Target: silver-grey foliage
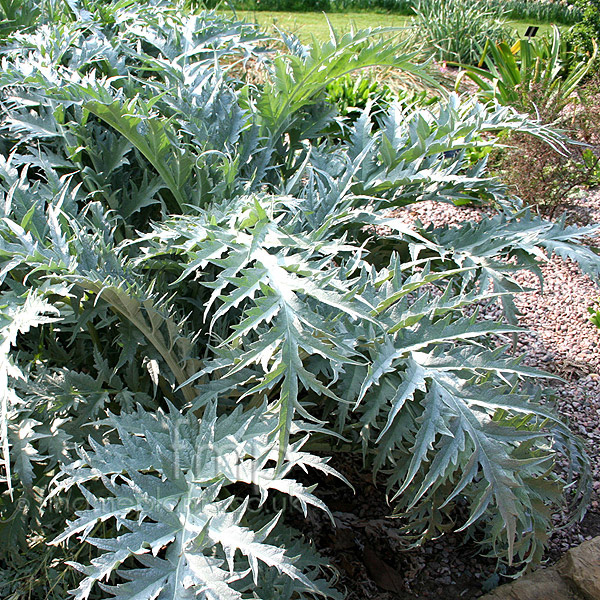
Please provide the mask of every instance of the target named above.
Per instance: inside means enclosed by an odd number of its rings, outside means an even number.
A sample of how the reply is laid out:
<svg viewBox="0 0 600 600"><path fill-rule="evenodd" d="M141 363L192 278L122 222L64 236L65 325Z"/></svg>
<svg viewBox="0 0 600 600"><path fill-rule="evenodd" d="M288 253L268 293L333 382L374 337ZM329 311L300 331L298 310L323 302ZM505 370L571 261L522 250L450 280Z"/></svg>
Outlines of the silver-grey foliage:
<svg viewBox="0 0 600 600"><path fill-rule="evenodd" d="M77 598L161 599L174 598L307 598L338 593L325 581L326 565L283 523L291 511L273 512L268 498L288 498L290 506L328 511L310 482L312 469L337 474L314 449L334 446L362 453L369 468L385 482L408 541L422 542L450 528L457 515L502 560L529 564L540 560L554 508L568 499L575 517L582 515L589 493L589 465L581 442L556 415L536 383L548 377L508 355L507 346L518 331L512 296L522 290L511 275L520 267L539 272L537 259L551 253L574 259L592 276L600 275L599 257L580 243L589 230L548 223L525 212L474 156L502 130L526 131L560 147L562 137L508 108L449 95L433 108L396 103L375 120L368 105L354 124L342 123L341 137L327 134L338 117L326 100L327 84L349 71L382 63L428 78L416 55L369 32L351 33L310 49L287 37L288 53L271 54L254 28L208 12L193 17L171 4L120 1L58 10L34 31L16 34L3 44L0 236L0 433L3 459L0 538L7 562L13 549L36 553L35 535L70 553L69 540L83 540L73 564L83 575L73 592ZM499 215L458 228L410 228L384 211L426 199L456 203L489 202ZM501 323L480 319L470 306L501 301L507 318ZM59 597L64 573L48 583L48 598ZM571 465L567 482L554 469L558 456Z"/></svg>

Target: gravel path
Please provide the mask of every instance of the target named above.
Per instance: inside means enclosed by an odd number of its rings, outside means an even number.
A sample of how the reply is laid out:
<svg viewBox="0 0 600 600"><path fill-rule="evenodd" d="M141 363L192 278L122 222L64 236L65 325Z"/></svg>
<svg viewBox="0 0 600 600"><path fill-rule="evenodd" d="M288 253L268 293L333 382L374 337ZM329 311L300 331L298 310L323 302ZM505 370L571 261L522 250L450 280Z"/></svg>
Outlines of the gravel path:
<svg viewBox="0 0 600 600"><path fill-rule="evenodd" d="M350 494L330 477L319 480L318 493L331 509L336 520L336 529L319 511L309 513L309 524L301 519L297 524L338 571L340 589L347 589L347 600L448 600L476 599L501 582L495 574L496 561L479 555L480 549L473 540L466 540L462 534L451 533L422 547L408 550L396 530L394 521L387 518L389 510L385 495L385 485L374 486L370 476L363 473L360 458L355 461L346 456L331 463L350 480L361 483L360 494ZM592 462L594 489L589 510L583 522L561 529L565 515L555 515L557 528L551 536L546 561L555 562L566 550L600 533L600 330L589 321L587 308L600 296L600 289L571 262L554 257L541 266L544 277L543 294L536 276L523 272L517 276L521 284L534 291L521 294L516 300L520 313L520 324L530 331L521 336L517 349L527 363L559 376L565 381L549 380L556 394L556 407L586 442ZM479 220L490 210L468 207L457 208L446 204L423 202L394 212L394 216L404 219L409 224L418 219L425 225L459 224L467 220ZM566 211L568 220L580 223L600 223L600 190L575 200ZM501 318L499 306L486 307L481 317Z"/></svg>

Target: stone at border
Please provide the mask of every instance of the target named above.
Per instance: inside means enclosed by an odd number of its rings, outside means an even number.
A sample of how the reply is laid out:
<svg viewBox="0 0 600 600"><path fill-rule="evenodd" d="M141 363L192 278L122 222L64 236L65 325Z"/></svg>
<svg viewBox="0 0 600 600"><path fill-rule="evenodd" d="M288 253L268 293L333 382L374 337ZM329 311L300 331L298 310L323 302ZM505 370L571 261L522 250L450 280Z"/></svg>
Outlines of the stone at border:
<svg viewBox="0 0 600 600"><path fill-rule="evenodd" d="M536 571L509 584L501 586L479 600L600 600L600 536L581 544L579 547L570 549L564 557L553 567Z"/></svg>

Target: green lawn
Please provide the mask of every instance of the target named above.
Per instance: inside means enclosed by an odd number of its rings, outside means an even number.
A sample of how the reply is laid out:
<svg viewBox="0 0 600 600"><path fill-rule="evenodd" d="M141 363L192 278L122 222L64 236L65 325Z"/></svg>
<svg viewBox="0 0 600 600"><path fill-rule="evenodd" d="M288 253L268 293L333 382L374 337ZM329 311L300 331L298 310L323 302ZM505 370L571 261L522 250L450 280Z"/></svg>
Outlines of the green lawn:
<svg viewBox="0 0 600 600"><path fill-rule="evenodd" d="M315 12L299 13L259 11L237 11L237 16L241 19L255 23L268 30L274 27L296 34L304 42L309 42L312 35L321 40L329 39L329 29L324 14ZM406 28L410 22L410 17L399 15L379 13L360 12L356 13L332 13L327 16L337 33L348 32L352 26L356 29L361 29L379 27L389 27ZM536 23L522 22L510 22L520 35L523 35L528 25ZM538 36L551 29L549 24L541 24Z"/></svg>
<svg viewBox="0 0 600 600"><path fill-rule="evenodd" d="M540 36L547 32L551 32L551 24L540 23L536 23L535 21L530 22L516 21L510 21L509 23L515 28L520 36L524 36L525 31L529 25L535 25L540 28L536 36ZM557 26L562 30L566 30L570 27L560 24Z"/></svg>
<svg viewBox="0 0 600 600"><path fill-rule="evenodd" d="M256 23L267 30L274 27L296 34L303 42L309 42L312 35L321 40L329 39L329 28L324 14L315 12L301 13L296 13L257 11L237 11L237 16L241 19ZM411 19L406 16L362 12L358 13L332 13L327 16L336 32L343 33L349 31L353 26L355 30L384 26L389 27L407 28Z"/></svg>

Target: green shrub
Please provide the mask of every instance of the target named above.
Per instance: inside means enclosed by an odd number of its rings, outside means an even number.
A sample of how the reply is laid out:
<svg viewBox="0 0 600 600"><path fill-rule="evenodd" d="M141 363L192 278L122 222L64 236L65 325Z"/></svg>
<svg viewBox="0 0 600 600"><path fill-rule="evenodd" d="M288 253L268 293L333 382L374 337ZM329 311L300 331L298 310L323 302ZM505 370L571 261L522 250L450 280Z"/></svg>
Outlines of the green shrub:
<svg viewBox="0 0 600 600"><path fill-rule="evenodd" d="M589 55L594 52L594 45L600 38L600 0L574 0L574 3L581 13L582 17L567 34L567 39L574 49L582 55Z"/></svg>
<svg viewBox="0 0 600 600"><path fill-rule="evenodd" d="M541 1L515 0L489 0L491 4L504 11L506 17L511 19L525 21L533 21L537 23L547 23L568 25L572 25L579 22L582 17L582 12L578 6L557 0L552 1L548 0Z"/></svg>
<svg viewBox="0 0 600 600"><path fill-rule="evenodd" d="M40 16L40 11L37 3L30 2L26 2L22 0L0 0L0 40L11 35L14 32L27 30L36 24Z"/></svg>
<svg viewBox="0 0 600 600"><path fill-rule="evenodd" d="M4 68L0 74L3 151L0 160L0 444L2 459L0 506L0 591L11 600L75 598L135 600L166 598L297 600L341 596L328 582L330 571L307 541L288 527L291 510L328 510L311 481L313 469L341 478L328 461L333 449L363 453L366 468L387 482L390 500L410 542L421 543L460 523L501 561L526 566L540 561L555 507L567 504L573 518L581 517L589 497L591 471L582 443L554 413L536 382L547 377L497 347L498 337L516 334L514 296L521 288L512 276L518 268L536 269L539 252L573 258L594 278L600 278L600 257L580 243L594 230L549 223L524 211L474 157L505 131L530 133L560 147L559 134L507 107L450 97L431 106L393 103L372 122L369 103L342 140L326 134L338 115L326 96L334 81L361 68L394 67L427 79L412 50L382 39L379 30L347 34L310 48L285 35L286 52L267 53L264 39L251 26L211 13L190 16L170 4L97 1L3 47ZM489 201L499 214L458 228L411 228L386 215L387 209L424 200L452 202ZM468 315L479 303L501 302L507 320L492 322ZM565 481L553 467L561 459L576 478Z"/></svg>
<svg viewBox="0 0 600 600"><path fill-rule="evenodd" d="M196 9L200 6L207 8L231 6L239 10L305 11L320 11L325 10L335 12L360 11L383 11L410 16L414 14L414 8L417 4L417 0L309 0L305 2L298 0L203 0L190 1ZM516 20L571 25L579 22L582 17L582 11L576 6L556 1L498 0L485 0L487 8L495 12L499 12L508 18Z"/></svg>
<svg viewBox="0 0 600 600"><path fill-rule="evenodd" d="M368 110L373 132L380 128L380 119L389 111L392 104L396 103L406 111L419 107L431 106L441 99L436 95L426 90L417 91L400 90L395 93L388 86L368 77L353 77L349 75L332 82L327 89L327 101L337 108L338 117L326 133L333 138L345 138L355 126L358 119Z"/></svg>
<svg viewBox="0 0 600 600"><path fill-rule="evenodd" d="M417 0L309 0L305 2L297 0L189 0L188 4L197 9L201 7L212 9L218 7L232 7L239 10L260 10L309 12L324 10L334 12L361 11L383 11L410 16L414 14L414 8L417 4ZM485 0L487 8L493 11L502 13L505 17L516 20L571 25L581 21L582 13L578 7L557 1L497 0Z"/></svg>
<svg viewBox="0 0 600 600"><path fill-rule="evenodd" d="M387 109L393 98L393 93L387 85L381 85L377 82L366 77L356 79L348 75L333 82L329 85L327 91L328 95L327 97L328 101L336 105L341 115L346 116L352 111L363 112L369 101L376 106L377 113Z"/></svg>

